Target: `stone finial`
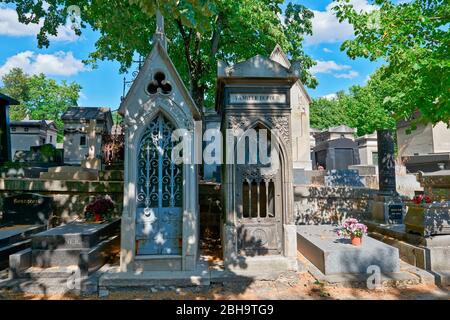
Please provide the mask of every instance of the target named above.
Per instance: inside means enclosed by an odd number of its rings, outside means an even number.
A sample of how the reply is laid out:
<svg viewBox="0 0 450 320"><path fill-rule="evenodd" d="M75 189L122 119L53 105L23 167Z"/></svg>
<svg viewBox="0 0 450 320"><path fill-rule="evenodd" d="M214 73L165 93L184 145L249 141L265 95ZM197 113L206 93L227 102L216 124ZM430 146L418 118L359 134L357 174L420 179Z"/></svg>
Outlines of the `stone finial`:
<svg viewBox="0 0 450 320"><path fill-rule="evenodd" d="M164 24L164 18L161 13L159 9L156 12L156 28L155 33L153 37L153 41L155 44L158 40L159 41L163 48L167 50L167 40L165 35Z"/></svg>

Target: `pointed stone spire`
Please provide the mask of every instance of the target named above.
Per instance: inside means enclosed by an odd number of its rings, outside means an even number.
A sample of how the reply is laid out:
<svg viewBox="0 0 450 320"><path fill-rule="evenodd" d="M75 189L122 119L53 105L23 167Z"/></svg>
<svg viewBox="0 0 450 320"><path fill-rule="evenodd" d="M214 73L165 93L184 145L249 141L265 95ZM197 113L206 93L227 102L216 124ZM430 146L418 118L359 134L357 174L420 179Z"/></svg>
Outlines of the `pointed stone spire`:
<svg viewBox="0 0 450 320"><path fill-rule="evenodd" d="M164 18L161 13L159 9L157 9L156 14L156 29L155 33L153 37L153 42L156 43L156 41L159 41L163 48L167 50L167 42L164 29Z"/></svg>

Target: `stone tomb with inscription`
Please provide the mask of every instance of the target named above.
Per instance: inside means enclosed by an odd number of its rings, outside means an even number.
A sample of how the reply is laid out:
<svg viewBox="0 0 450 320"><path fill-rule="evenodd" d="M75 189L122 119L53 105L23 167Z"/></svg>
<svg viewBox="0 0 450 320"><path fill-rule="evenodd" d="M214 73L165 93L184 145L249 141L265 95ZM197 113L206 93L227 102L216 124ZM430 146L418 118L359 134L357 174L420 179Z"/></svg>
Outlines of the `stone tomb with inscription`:
<svg viewBox="0 0 450 320"><path fill-rule="evenodd" d="M47 228L48 219L52 211L52 198L43 196L36 194L20 194L3 198L3 212L0 221L0 270L8 267L10 255L30 247L31 243L31 236L36 233L43 231Z"/></svg>
<svg viewBox="0 0 450 320"><path fill-rule="evenodd" d="M280 272L297 269L296 254L296 229L293 216L293 203L291 125L290 89L298 79L296 73L277 62L261 56L256 56L248 60L228 67L219 62L218 77L217 109L222 118L222 136L233 135L233 143L225 143L224 158L228 159L225 167L222 187L225 206L225 218L222 224L222 236L225 266L228 271L252 275L267 272ZM264 157L270 157L270 162L262 161ZM263 147L266 140L268 148Z"/></svg>
<svg viewBox="0 0 450 320"><path fill-rule="evenodd" d="M372 203L372 217L374 221L381 223L398 224L402 224L406 211L405 206L396 190L396 178L394 152L394 137L392 132L388 130L381 130L377 132L378 150L379 184L379 190L378 194L374 196Z"/></svg>

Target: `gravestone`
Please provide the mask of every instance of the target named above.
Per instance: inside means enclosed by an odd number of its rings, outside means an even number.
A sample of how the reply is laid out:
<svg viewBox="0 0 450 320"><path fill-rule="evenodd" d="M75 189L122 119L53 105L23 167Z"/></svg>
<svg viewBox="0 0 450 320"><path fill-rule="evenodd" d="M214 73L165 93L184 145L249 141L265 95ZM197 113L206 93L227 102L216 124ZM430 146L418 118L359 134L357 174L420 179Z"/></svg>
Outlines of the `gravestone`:
<svg viewBox="0 0 450 320"><path fill-rule="evenodd" d="M19 283L21 292L34 293L43 293L47 294L56 293L92 294L98 291L98 276L96 272L106 263L111 261L120 252L120 218L109 222L97 223L70 223L33 235L31 248L19 251L9 257L9 269L10 279L4 285L16 289ZM30 283L29 279L34 279Z"/></svg>
<svg viewBox="0 0 450 320"><path fill-rule="evenodd" d="M4 202L2 219L0 221L0 225L46 225L52 212L52 198L50 197L29 193L24 193L22 194L5 197Z"/></svg>
<svg viewBox="0 0 450 320"><path fill-rule="evenodd" d="M372 204L372 216L375 221L392 224L399 224L403 223L403 219L406 212L406 208L396 190L395 153L394 135L392 131L388 130L377 130L378 156L379 191L377 195L375 195Z"/></svg>
<svg viewBox="0 0 450 320"><path fill-rule="evenodd" d="M367 236L363 237L361 246L353 246L350 239L346 239L338 236L334 226L320 225L318 226L297 226L297 247L299 252L303 255L321 271L324 275L343 274L367 274L368 267L372 265L378 266L383 273L396 273L400 272L400 265L399 250L384 243Z"/></svg>
<svg viewBox="0 0 450 320"><path fill-rule="evenodd" d="M78 266L81 272L86 274L94 271L101 267L107 260L112 251L112 247L119 247L119 240L120 218L113 221L99 224L73 223L61 226L36 234L32 237L31 258L31 266L40 268L74 266Z"/></svg>
<svg viewBox="0 0 450 320"><path fill-rule="evenodd" d="M347 186L348 187L364 187L364 184L357 170L347 170L343 169L337 170L333 170L327 171L327 175L324 176L324 180L325 186L330 187L342 186L343 187Z"/></svg>
<svg viewBox="0 0 450 320"><path fill-rule="evenodd" d="M395 146L394 137L392 131L388 130L377 130L378 152L379 183L379 188L380 194L385 194L392 195L397 193L396 190L395 163Z"/></svg>
<svg viewBox="0 0 450 320"><path fill-rule="evenodd" d="M98 159L96 155L97 151L96 150L96 141L97 137L96 132L97 123L95 119L91 119L87 130L88 136L88 152L87 159L83 160L82 159L81 166L82 168L89 169L101 170L101 159Z"/></svg>
<svg viewBox="0 0 450 320"><path fill-rule="evenodd" d="M8 267L9 256L15 253L30 247L31 241L30 237L34 234L42 231L46 229L48 219L52 211L52 198L34 194L21 194L4 198L2 219L0 221L0 269Z"/></svg>
<svg viewBox="0 0 450 320"><path fill-rule="evenodd" d="M10 151L11 145L10 135L9 116L9 105L15 105L19 104L19 102L7 96L0 93L0 164L5 163L3 162L11 161L11 149Z"/></svg>

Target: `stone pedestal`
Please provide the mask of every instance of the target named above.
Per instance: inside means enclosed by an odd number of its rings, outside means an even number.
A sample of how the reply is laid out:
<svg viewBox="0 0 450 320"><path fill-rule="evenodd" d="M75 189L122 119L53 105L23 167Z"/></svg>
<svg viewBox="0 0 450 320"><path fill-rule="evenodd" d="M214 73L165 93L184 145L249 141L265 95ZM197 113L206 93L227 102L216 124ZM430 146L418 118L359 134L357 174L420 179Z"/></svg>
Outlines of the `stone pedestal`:
<svg viewBox="0 0 450 320"><path fill-rule="evenodd" d="M406 212L406 208L404 204L399 196L395 196L383 195L378 194L373 196L372 203L372 219L377 222L381 223L398 224L402 224Z"/></svg>
<svg viewBox="0 0 450 320"><path fill-rule="evenodd" d="M423 236L444 235L450 235L450 201L443 202L437 202L428 204L416 205L408 205L408 209L404 223L406 228L406 232L417 233Z"/></svg>

